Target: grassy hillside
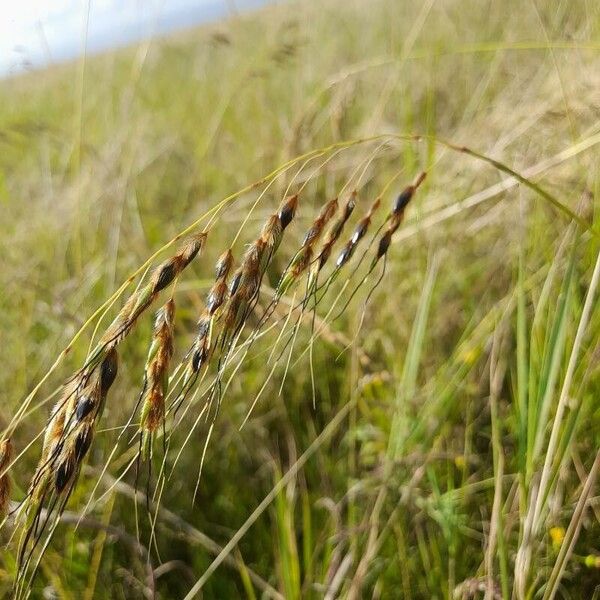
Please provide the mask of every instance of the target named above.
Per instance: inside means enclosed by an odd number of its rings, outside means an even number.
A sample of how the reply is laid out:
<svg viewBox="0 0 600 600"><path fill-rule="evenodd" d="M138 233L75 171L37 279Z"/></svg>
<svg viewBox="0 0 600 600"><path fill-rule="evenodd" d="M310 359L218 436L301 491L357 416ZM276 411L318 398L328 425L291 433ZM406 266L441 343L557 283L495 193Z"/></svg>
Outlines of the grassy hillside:
<svg viewBox="0 0 600 600"><path fill-rule="evenodd" d="M12 440L17 458L10 470L13 503L24 499L41 452L41 435L61 385L79 366L133 289L149 280L143 269L125 291L120 285L171 239L231 195L244 189L210 224L205 251L143 317L119 347L120 369L77 483L43 555L33 585L33 598L182 598L201 587L205 598L600 598L600 507L595 483L600 465L600 314L597 308L600 246L600 5L594 2L488 1L309 0L284 4L132 48L0 82L0 340L0 426ZM334 280L312 318L311 306L294 330L305 281L287 289L270 322L276 325L238 357L213 426L199 395L166 421L169 444L164 464L160 434L153 459L135 467L139 413L132 415L142 387L154 311L172 295L177 303L174 367L185 357L214 279L213 263L231 245L237 261L287 193L301 192L299 210L265 276L258 304L242 335L249 340L286 267L321 207L336 194L344 202L357 189L357 206L344 240L378 194L383 205L348 270ZM397 193L424 170L427 174L384 261L351 299L372 258L375 235ZM9 595L17 572L18 546L24 525L9 517L1 530L0 593ZM446 141L500 162L496 165L446 145ZM172 255L177 245L165 249L151 264ZM251 186L286 163L286 169ZM105 313L94 312L112 297Z"/></svg>

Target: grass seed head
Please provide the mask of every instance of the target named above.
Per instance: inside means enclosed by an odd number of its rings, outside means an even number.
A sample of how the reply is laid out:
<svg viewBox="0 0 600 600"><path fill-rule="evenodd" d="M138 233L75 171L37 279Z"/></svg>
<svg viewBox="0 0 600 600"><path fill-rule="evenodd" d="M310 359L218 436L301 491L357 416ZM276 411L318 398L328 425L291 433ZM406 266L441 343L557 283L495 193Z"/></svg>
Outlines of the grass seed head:
<svg viewBox="0 0 600 600"><path fill-rule="evenodd" d="M101 347L105 349L114 348L128 335L138 318L152 303L156 298L159 292L168 287L199 253L204 247L207 235L206 233L199 233L188 238L180 248L177 254L166 260L153 271L149 283L139 290L131 295L117 316L101 338Z"/></svg>
<svg viewBox="0 0 600 600"><path fill-rule="evenodd" d="M176 276L180 273L184 266L184 262L181 256L175 256L167 260L156 268L151 278L151 294L154 295L161 291L173 282Z"/></svg>
<svg viewBox="0 0 600 600"><path fill-rule="evenodd" d="M302 247L310 247L318 240L322 233L323 229L327 223L333 216L337 210L338 204L337 197L327 203L322 209L317 217L307 232L302 243Z"/></svg>
<svg viewBox="0 0 600 600"><path fill-rule="evenodd" d="M227 278L233 265L233 254L230 248L223 253L221 255L217 260L215 268L216 275L216 279L223 280Z"/></svg>
<svg viewBox="0 0 600 600"><path fill-rule="evenodd" d="M185 241L178 254L182 261L181 269L185 268L203 249L206 243L207 235L204 231L191 236Z"/></svg>
<svg viewBox="0 0 600 600"><path fill-rule="evenodd" d="M229 293L233 298L237 293L242 276L242 268L238 267L231 277L229 284Z"/></svg>
<svg viewBox="0 0 600 600"><path fill-rule="evenodd" d="M206 309L209 315L213 316L222 305L225 299L228 289L226 281L222 280L217 280L207 295L206 305Z"/></svg>
<svg viewBox="0 0 600 600"><path fill-rule="evenodd" d="M92 441L97 420L103 409L107 394L116 377L118 368L118 357L116 349L109 349L98 368L88 379L88 383L83 390L78 393L73 411L65 415L63 430L54 450L47 458L46 468L53 473L54 486L56 493L61 494L71 487ZM45 486L46 478L42 477L38 481L34 480L34 486Z"/></svg>
<svg viewBox="0 0 600 600"><path fill-rule="evenodd" d="M197 373L209 357L210 347L210 334L212 322L212 315L205 311L201 316L198 322L198 327L196 336L193 343L190 356L189 369L190 373Z"/></svg>
<svg viewBox="0 0 600 600"><path fill-rule="evenodd" d="M426 172L421 172L412 184L406 187L399 195L392 206L392 210L388 218L389 219L388 226L386 230L381 237L378 244L375 256L372 261L370 269L373 269L376 263L386 254L390 247L393 235L400 226L404 218L405 208L417 189L426 178Z"/></svg>
<svg viewBox="0 0 600 600"><path fill-rule="evenodd" d="M317 266L317 270L320 271L324 266L330 257L333 247L341 235L346 224L353 212L356 205L357 192L353 191L346 203L345 203L342 214L333 224L327 232L319 256Z"/></svg>
<svg viewBox="0 0 600 600"><path fill-rule="evenodd" d="M363 239L367 232L371 222L372 217L381 204L380 198L377 198L373 203L365 216L358 223L350 239L346 244L338 256L336 262L336 266L338 269L344 266L349 261L361 240Z"/></svg>
<svg viewBox="0 0 600 600"><path fill-rule="evenodd" d="M275 213L270 216L264 226L261 232L261 237L265 243L269 252L274 252L277 248L282 238L283 233L283 229L279 215Z"/></svg>
<svg viewBox="0 0 600 600"><path fill-rule="evenodd" d="M282 230L285 230L286 228L294 218L297 209L299 196L296 194L286 198L280 207L278 215L280 223Z"/></svg>
<svg viewBox="0 0 600 600"><path fill-rule="evenodd" d="M394 203L392 211L394 214L398 214L402 212L406 207L412 198L414 194L417 189L426 178L426 172L421 172L417 177L415 181L400 192Z"/></svg>
<svg viewBox="0 0 600 600"><path fill-rule="evenodd" d="M168 388L168 376L169 366L174 350L173 340L174 336L174 324L175 304L173 299L169 299L162 308L157 311L151 344L145 371L145 392L143 398L141 417L141 427L145 433L152 434L158 427L164 418L165 412L165 401Z"/></svg>

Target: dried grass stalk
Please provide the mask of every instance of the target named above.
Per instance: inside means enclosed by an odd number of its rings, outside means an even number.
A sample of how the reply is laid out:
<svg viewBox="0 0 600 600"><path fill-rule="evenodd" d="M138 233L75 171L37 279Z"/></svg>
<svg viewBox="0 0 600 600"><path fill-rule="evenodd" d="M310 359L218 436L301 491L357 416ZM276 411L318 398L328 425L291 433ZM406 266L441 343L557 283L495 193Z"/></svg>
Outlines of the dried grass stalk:
<svg viewBox="0 0 600 600"><path fill-rule="evenodd" d="M11 492L11 481L8 473L8 469L13 457L13 447L10 439L4 439L0 444L0 520L4 518L6 515L9 504Z"/></svg>

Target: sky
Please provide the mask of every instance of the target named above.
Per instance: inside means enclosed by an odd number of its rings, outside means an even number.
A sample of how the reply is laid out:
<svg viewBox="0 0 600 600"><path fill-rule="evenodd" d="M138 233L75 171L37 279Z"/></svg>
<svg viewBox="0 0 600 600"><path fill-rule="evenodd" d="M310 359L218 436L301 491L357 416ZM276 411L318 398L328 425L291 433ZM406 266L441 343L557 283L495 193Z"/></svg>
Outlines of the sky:
<svg viewBox="0 0 600 600"><path fill-rule="evenodd" d="M231 7L246 8L262 4L266 0L0 0L0 75L6 75L33 68L41 68L50 64L73 58L81 54L84 48L91 54L117 46L121 46L154 35L190 26L203 21L214 20L227 14Z"/></svg>

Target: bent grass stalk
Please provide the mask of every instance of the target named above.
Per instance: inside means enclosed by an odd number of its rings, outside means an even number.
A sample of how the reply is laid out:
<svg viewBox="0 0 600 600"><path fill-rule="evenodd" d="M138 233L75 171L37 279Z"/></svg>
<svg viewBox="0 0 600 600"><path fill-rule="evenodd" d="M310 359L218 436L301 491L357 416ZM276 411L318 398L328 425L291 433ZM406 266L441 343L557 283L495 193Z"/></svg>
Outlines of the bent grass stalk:
<svg viewBox="0 0 600 600"><path fill-rule="evenodd" d="M23 401L4 432L10 434L18 427L23 416L42 387L57 369L86 330L103 315L137 278L163 253L183 237L199 227L202 223L216 218L224 209L246 193L270 182L287 171L296 164L309 158L321 156L334 151L372 142L384 140L409 143L414 143L425 140L456 152L467 154L509 175L532 190L535 194L556 207L561 212L572 219L583 229L590 232L596 238L600 239L600 232L575 214L554 196L532 181L501 162L462 146L440 139L433 135L413 134L381 134L372 136L342 141L316 149L311 150L284 163L265 176L251 183L226 197L202 215L151 255L139 268L135 270L115 292L91 314L57 357L46 372ZM582 142L581 147L587 149L600 143L600 134L589 139L586 143Z"/></svg>
<svg viewBox="0 0 600 600"><path fill-rule="evenodd" d="M129 298L104 334L84 365L64 386L63 395L53 411L45 433L41 459L25 503L28 520L20 553L21 569L27 570L29 562L53 511L61 512L74 486L82 461L90 447L105 402L108 389L116 376L116 348L162 291L171 284L202 249L206 239L205 231L190 238L177 254L164 261L154 270L146 284L140 286ZM146 270L154 258L204 221L214 222L222 211L243 193L272 182L296 164L361 144L376 141L413 142L424 139L482 161L511 176L568 216L578 225L596 237L600 237L596 230L544 189L502 163L464 147L428 136L382 135L342 142L311 151L284 164L265 177L222 200L150 257L84 324L23 402L6 430L5 436L13 432L20 423L38 392L90 324L98 323L136 277ZM226 274L219 274L207 301L207 312L212 324L219 308L223 306L220 340L221 355L216 380L220 381L222 370L221 364L226 365L259 294L262 279L273 255L280 243L283 231L292 220L297 206L297 195L286 200L278 214L278 221L271 216L259 238L252 243L227 288L223 286L232 264L230 260ZM309 231L276 293L283 293L312 263L313 246L337 208L337 202L331 201L322 211ZM161 418L164 419L164 379L172 349L160 369L152 359L147 365L146 381L155 398L144 396L144 404L149 407L142 420L142 427L149 434L154 433L161 402L154 402L159 383L163 389ZM379 197L356 227L354 233L339 255L321 300L341 269L349 262L369 227L373 215L380 205ZM371 269L387 253L393 233L399 228L408 198L398 200L389 220L388 228L380 240ZM327 239L317 261L316 275L322 268L352 211L348 202L339 230ZM201 346L193 356L206 360L210 352L210 341L208 346ZM41 507L48 502L48 516L40 523ZM33 535L34 543L26 558L28 542ZM151 374L148 370L153 363L157 370ZM422 177L414 185L415 190L421 182ZM196 360L197 366L204 361Z"/></svg>

